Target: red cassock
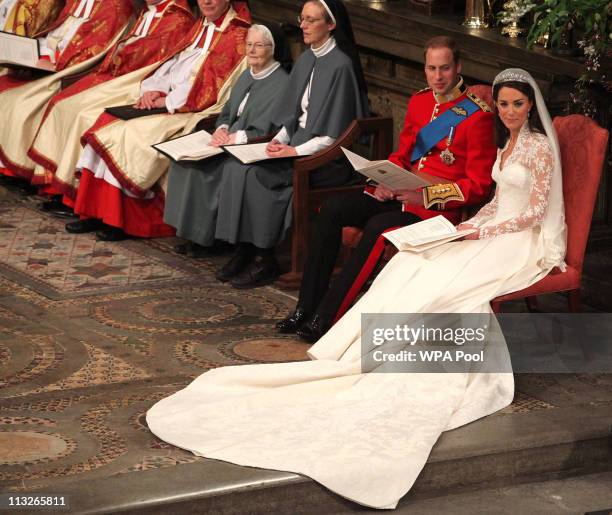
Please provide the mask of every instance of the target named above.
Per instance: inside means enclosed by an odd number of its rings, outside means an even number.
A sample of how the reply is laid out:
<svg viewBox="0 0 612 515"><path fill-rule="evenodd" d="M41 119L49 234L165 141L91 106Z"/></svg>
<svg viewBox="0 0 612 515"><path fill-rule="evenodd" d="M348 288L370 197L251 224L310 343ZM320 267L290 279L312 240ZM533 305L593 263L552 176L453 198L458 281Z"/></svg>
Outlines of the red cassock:
<svg viewBox="0 0 612 515"><path fill-rule="evenodd" d="M146 36L140 37L134 41L129 42L143 22L148 12L145 7L130 32L109 51L105 59L95 72L90 74L53 96L46 109L41 124L42 129L48 116L58 103L105 82L162 60L176 53L183 40L176 35L188 33L194 24L195 20L186 0L168 0L156 6L156 16L153 20ZM64 193L73 198L76 194L71 185L60 182L52 185L57 165L52 156L48 156L36 150L36 138L28 153L29 158L47 170L46 175L35 175L32 179L32 184L45 185L44 194L59 194ZM70 199L65 199L65 203L71 205Z"/></svg>
<svg viewBox="0 0 612 515"><path fill-rule="evenodd" d="M404 203L404 211L411 212L424 219L442 214L454 223L458 223L461 217L460 208L464 206L478 205L489 199L492 183L491 172L496 156L496 147L494 141L494 116L484 101L471 94L481 108L456 127L451 143L447 146L447 138L442 139L421 159L411 163L410 159L419 130L446 111L466 99L468 92L465 87L460 87L452 100L440 104L429 87L413 95L409 101L403 130L400 135L399 149L389 156L389 160L406 169L418 170L456 184L464 195L465 201L448 201L442 209L427 209L420 205ZM452 164L446 164L439 155L448 148L456 158Z"/></svg>

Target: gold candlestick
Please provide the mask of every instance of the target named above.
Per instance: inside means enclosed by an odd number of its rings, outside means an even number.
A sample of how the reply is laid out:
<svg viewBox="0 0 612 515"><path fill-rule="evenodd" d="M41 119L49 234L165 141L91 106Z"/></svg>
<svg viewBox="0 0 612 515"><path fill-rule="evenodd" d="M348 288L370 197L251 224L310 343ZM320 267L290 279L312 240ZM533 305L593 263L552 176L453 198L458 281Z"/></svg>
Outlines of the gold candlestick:
<svg viewBox="0 0 612 515"><path fill-rule="evenodd" d="M491 25L489 20L491 12L491 6L489 0L466 0L466 8L464 26L471 28L478 29L488 28Z"/></svg>
<svg viewBox="0 0 612 515"><path fill-rule="evenodd" d="M517 38L523 33L524 29L520 27L516 21L512 21L509 25L506 25L502 28L501 33L502 35L506 35L511 38Z"/></svg>

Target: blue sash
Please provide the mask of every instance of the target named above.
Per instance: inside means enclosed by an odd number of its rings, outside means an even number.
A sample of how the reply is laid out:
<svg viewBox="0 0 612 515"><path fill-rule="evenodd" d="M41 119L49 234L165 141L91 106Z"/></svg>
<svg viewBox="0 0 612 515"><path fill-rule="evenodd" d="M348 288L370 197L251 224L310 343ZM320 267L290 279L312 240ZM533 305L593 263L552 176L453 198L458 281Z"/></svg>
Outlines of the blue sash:
<svg viewBox="0 0 612 515"><path fill-rule="evenodd" d="M456 105L446 111L438 117L420 129L417 135L415 145L411 157L411 162L418 160L423 156L441 140L449 134L451 127L456 127L473 114L482 109L477 104L468 97Z"/></svg>

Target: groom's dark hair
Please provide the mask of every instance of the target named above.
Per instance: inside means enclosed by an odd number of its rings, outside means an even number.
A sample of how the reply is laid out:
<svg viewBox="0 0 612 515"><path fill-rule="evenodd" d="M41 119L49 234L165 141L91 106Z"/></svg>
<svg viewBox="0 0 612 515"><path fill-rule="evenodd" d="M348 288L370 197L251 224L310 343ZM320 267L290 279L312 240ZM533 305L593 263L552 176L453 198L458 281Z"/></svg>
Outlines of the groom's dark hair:
<svg viewBox="0 0 612 515"><path fill-rule="evenodd" d="M426 41L423 51L424 62L426 59L427 51L431 49L443 48L447 48L451 51L453 55L453 59L455 64L459 63L460 59L460 51L455 40L451 37L447 36L435 36Z"/></svg>
<svg viewBox="0 0 612 515"><path fill-rule="evenodd" d="M508 81L496 84L493 88L493 95L494 103L496 104L499 92L502 87L506 87L514 89L524 94L532 104L528 119L528 125L531 132L545 133L536 107L535 96L533 89L528 83L516 81ZM495 143L498 148L503 148L511 134L502 121L498 113L496 105L495 104Z"/></svg>

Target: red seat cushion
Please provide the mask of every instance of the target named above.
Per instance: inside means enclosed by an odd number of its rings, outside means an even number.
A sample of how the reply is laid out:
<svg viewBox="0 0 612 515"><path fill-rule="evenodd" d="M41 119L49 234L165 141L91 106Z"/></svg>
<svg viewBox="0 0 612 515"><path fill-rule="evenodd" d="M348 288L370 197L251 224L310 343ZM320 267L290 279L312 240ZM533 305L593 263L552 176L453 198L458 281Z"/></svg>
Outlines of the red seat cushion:
<svg viewBox="0 0 612 515"><path fill-rule="evenodd" d="M554 268L548 275L536 283L522 290L497 297L493 302L501 302L519 299L532 296L560 291L566 291L580 288L580 274L578 270L568 265L565 272L561 272L558 268Z"/></svg>

